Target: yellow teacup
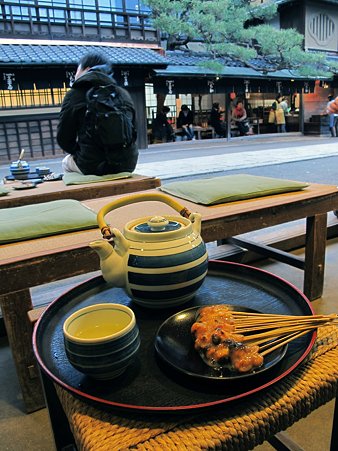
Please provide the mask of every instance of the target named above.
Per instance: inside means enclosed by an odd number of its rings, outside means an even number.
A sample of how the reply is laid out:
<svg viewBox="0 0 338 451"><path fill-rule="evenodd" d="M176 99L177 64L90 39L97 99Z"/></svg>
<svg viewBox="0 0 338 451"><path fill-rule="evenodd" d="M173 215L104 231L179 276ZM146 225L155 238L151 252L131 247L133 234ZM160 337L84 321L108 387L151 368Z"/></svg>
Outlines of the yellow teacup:
<svg viewBox="0 0 338 451"><path fill-rule="evenodd" d="M139 348L140 344L139 332L134 313L129 307L119 304L104 303L89 306L76 311L65 320L63 328L65 348L67 356L71 364L81 372L90 376L96 379L109 379L117 377L124 372L133 360Z"/></svg>

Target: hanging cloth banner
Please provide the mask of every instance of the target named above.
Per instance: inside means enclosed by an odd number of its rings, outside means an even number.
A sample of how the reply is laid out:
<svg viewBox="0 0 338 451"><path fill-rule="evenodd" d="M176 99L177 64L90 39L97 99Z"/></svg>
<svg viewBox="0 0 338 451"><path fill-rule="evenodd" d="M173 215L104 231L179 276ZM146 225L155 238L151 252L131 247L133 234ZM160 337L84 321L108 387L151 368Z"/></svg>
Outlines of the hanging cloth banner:
<svg viewBox="0 0 338 451"><path fill-rule="evenodd" d="M1 73L0 71L1 76L0 83L0 89L3 90L17 90L18 88L18 84L17 77L15 72L11 70L8 70Z"/></svg>

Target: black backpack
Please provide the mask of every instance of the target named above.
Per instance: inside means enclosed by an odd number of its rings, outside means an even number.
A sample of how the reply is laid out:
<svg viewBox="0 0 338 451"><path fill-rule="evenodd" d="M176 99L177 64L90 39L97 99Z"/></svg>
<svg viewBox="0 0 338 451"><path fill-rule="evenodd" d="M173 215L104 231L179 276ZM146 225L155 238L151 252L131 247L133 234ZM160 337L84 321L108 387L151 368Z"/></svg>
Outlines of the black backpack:
<svg viewBox="0 0 338 451"><path fill-rule="evenodd" d="M136 141L137 134L134 125L135 111L131 103L125 101L119 93L114 84L103 86L96 86L89 89L86 95L87 104L86 119L86 132L91 138L100 142L106 151L128 148Z"/></svg>

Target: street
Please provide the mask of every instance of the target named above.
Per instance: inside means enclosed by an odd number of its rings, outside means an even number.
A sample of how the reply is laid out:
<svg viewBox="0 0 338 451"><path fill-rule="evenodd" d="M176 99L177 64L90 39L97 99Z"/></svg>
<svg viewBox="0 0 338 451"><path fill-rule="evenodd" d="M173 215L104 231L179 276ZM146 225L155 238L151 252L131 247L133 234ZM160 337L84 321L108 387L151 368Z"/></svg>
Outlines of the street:
<svg viewBox="0 0 338 451"><path fill-rule="evenodd" d="M258 135L250 137L235 138L228 142L223 139L178 142L163 144L150 145L148 149L141 149L138 165L135 172L140 174L157 176L165 183L184 178L189 179L210 177L240 173L292 179L308 182L334 184L338 183L338 138L304 136L297 133L288 133L276 135ZM61 173L61 157L53 159L28 161L33 169L39 165L47 166L54 172ZM9 174L9 164L1 164L0 169L0 179Z"/></svg>

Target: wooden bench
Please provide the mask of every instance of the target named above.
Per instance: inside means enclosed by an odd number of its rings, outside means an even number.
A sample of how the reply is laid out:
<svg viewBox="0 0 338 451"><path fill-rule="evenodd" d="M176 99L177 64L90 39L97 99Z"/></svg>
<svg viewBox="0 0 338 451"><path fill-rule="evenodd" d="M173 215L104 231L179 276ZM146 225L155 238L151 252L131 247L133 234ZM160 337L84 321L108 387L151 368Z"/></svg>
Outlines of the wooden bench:
<svg viewBox="0 0 338 451"><path fill-rule="evenodd" d="M73 199L81 201L88 199L93 199L144 190L159 187L161 183L160 179L150 176L134 174L128 178L102 182L77 185L70 185L66 186L63 181L52 181L40 183L35 188L27 190L11 190L7 196L0 197L0 208L7 208L33 204L63 199ZM10 188L12 184L8 183L6 186Z"/></svg>
<svg viewBox="0 0 338 451"><path fill-rule="evenodd" d="M194 131L195 137L197 140L215 138L217 137L213 127L209 126L205 127L195 125L194 127ZM148 129L148 141L153 144L158 144L167 142L166 141L164 137L163 140L158 139L154 139L152 134L152 130ZM173 128L173 131L176 137L180 136L183 138L182 128Z"/></svg>
<svg viewBox="0 0 338 451"><path fill-rule="evenodd" d="M312 115L309 120L304 122L304 135L330 136L331 134L329 126L329 116L327 115Z"/></svg>
<svg viewBox="0 0 338 451"><path fill-rule="evenodd" d="M194 126L194 131L195 137L198 141L199 140L207 138L216 138L216 134L213 127L209 126L207 127L203 127L195 125ZM178 128L174 129L175 136L180 136L184 133L183 132L182 128Z"/></svg>
<svg viewBox="0 0 338 451"><path fill-rule="evenodd" d="M32 326L26 313L33 308L30 292L31 287L98 270L100 262L97 255L87 244L101 236L99 230L90 230L2 245L0 259L0 304L26 407L29 413L44 406L44 402L32 349L31 342ZM202 236L205 242L221 241L234 236L275 225L306 218L306 236L305 259L302 263L298 258L289 258L288 263L304 270L304 292L311 301L321 296L323 289L325 253L327 226L327 212L338 209L338 190L336 186L312 184L304 190L208 207L179 199L176 199L191 211L202 213ZM144 216L145 210L145 203L138 203L119 210L109 221L111 225L121 230L129 220ZM165 204L157 202L148 202L146 210L148 215L154 214L173 214L173 210ZM102 198L83 202L96 212L113 199ZM151 189L146 193L158 192Z"/></svg>
<svg viewBox="0 0 338 451"><path fill-rule="evenodd" d="M212 139L216 138L216 134L214 128L210 126L204 127L198 126L194 126L194 130L196 137L198 140L208 138L212 138Z"/></svg>

